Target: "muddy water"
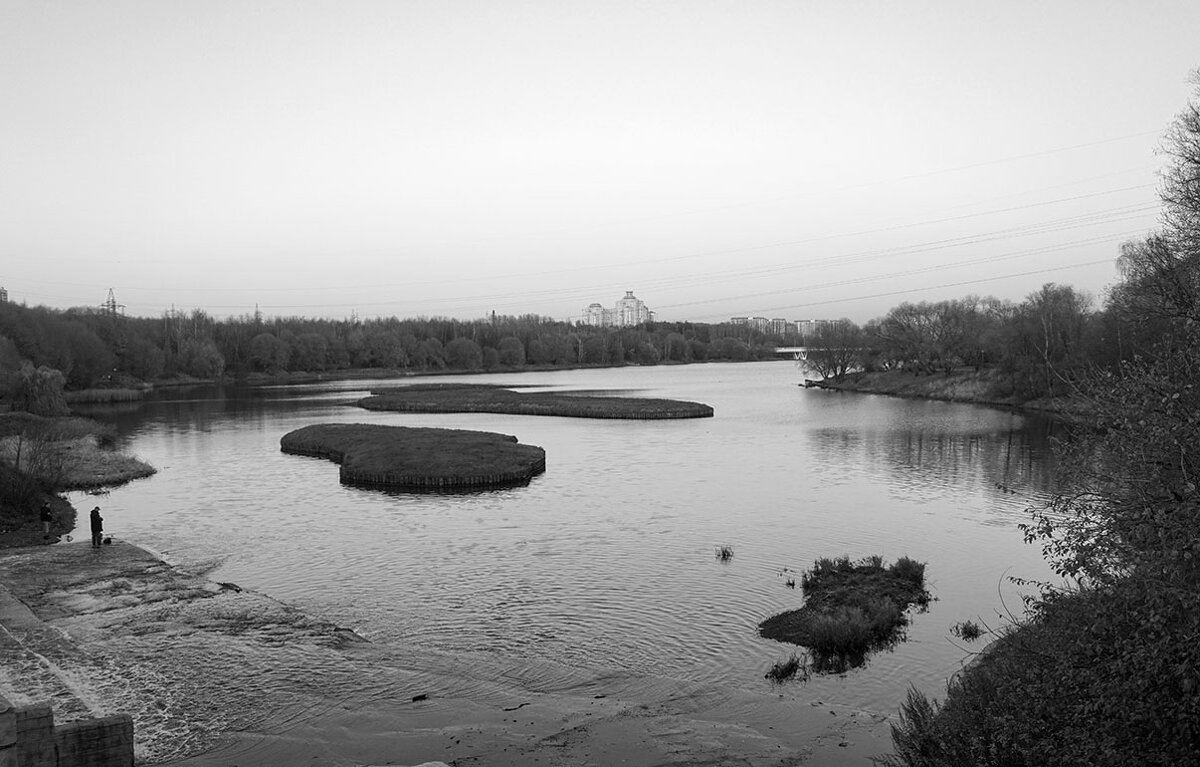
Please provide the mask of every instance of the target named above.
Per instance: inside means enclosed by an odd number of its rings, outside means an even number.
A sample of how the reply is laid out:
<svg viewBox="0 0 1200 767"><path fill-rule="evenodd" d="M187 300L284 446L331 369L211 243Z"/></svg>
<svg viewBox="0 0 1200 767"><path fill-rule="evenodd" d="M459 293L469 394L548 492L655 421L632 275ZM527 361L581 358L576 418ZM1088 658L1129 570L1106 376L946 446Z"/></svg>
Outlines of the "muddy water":
<svg viewBox="0 0 1200 767"><path fill-rule="evenodd" d="M454 688L445 692L468 700L506 691L653 700L720 693L737 702L739 721L769 725L778 700L829 701L860 709L893 713L910 685L937 695L969 651L950 640L949 625L970 617L998 626L1020 598L1006 576L1047 577L1045 565L1015 527L1049 488L1048 424L998 409L804 390L792 362L600 370L480 377L469 380L695 400L714 406L715 418L667 422L633 422L485 415L375 414L346 405L370 386L360 382L264 389L169 391L134 412L96 414L119 423L125 448L159 468L157 476L75 504L100 502L111 533L160 552L170 561L273 597L356 631L376 645L382 693L338 663L308 665L305 704L275 713L290 727L309 710L342 708L397 693L389 674ZM851 673L775 688L762 677L769 666L794 649L757 637L757 621L800 604L800 592L785 583L819 556L877 554L923 559L935 601L912 621L907 641ZM507 433L546 449L548 471L524 488L466 495L393 494L342 487L333 463L281 454L278 438L294 428L320 422L362 422L480 429ZM259 673L230 681L232 698L251 697L236 686L270 686L270 653L255 659ZM732 546L733 558L721 563L713 553L718 546Z"/></svg>

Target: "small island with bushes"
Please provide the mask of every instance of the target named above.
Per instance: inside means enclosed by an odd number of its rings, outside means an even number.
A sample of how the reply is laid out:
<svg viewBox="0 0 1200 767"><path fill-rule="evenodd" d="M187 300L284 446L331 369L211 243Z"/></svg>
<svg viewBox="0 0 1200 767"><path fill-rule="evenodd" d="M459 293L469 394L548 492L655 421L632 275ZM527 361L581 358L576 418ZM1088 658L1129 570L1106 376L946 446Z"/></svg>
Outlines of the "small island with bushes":
<svg viewBox="0 0 1200 767"><path fill-rule="evenodd" d="M359 406L369 410L431 413L491 413L613 419L675 419L713 417L713 407L701 403L666 399L607 396L576 393L520 392L498 386L473 384L420 384L373 392L371 396L358 401Z"/></svg>
<svg viewBox="0 0 1200 767"><path fill-rule="evenodd" d="M806 647L812 654L814 670L839 672L863 664L868 652L887 647L899 639L900 631L907 623L906 611L910 606L927 604L930 597L924 586L925 564L903 556L887 568L879 555L854 562L844 556L835 559L823 558L815 562L813 569L803 574L800 580L806 603L800 608L773 616L759 623L759 631L763 637Z"/></svg>
<svg viewBox="0 0 1200 767"><path fill-rule="evenodd" d="M340 465L340 479L345 484L365 487L420 491L460 491L513 486L527 484L535 475L545 472L545 452L541 447L520 444L515 436L479 431L391 426L370 424L316 424L292 431L281 438L281 449L284 453L329 459Z"/></svg>

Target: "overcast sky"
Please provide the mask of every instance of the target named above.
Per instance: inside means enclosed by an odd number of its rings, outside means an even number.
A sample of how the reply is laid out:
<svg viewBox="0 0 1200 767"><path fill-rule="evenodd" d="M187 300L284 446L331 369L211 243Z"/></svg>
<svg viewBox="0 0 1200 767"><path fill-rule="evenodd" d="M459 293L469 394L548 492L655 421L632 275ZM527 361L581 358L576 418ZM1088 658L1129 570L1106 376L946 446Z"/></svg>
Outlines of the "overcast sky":
<svg viewBox="0 0 1200 767"><path fill-rule="evenodd" d="M979 294L1019 300L1046 282L1067 283L1101 297L1114 278L1119 243L1156 228L1160 137L1192 93L1187 76L1200 65L1200 2L962 2L736 2L287 1L0 2L0 282L13 301L60 307L100 304L111 287L130 315L155 316L170 308L202 308L220 317L262 310L267 316L443 316L474 320L494 312L578 319L592 301L611 306L630 289L664 320L722 321L734 315L869 320L899 303Z"/></svg>

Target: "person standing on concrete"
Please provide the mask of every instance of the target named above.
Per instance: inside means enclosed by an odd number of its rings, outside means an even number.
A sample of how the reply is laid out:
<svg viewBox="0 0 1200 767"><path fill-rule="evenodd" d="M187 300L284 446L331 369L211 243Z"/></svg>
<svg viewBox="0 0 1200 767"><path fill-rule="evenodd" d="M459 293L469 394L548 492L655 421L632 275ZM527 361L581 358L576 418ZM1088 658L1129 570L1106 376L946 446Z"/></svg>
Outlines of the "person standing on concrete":
<svg viewBox="0 0 1200 767"><path fill-rule="evenodd" d="M90 519L92 538L92 547L98 547L102 545L103 523L103 519L100 513L100 506L95 506L90 514Z"/></svg>
<svg viewBox="0 0 1200 767"><path fill-rule="evenodd" d="M43 503L40 510L40 519L43 527L44 541L49 542L50 538L51 527L53 520L53 515L48 503Z"/></svg>

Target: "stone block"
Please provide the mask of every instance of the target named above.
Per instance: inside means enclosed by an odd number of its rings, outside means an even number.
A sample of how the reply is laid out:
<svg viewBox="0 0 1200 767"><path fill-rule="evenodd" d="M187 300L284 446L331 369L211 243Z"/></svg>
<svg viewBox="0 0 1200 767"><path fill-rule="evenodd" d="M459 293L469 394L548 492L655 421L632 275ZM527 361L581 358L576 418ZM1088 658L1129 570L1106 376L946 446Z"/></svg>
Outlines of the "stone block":
<svg viewBox="0 0 1200 767"><path fill-rule="evenodd" d="M134 755L133 722L129 715L122 714L101 718L68 723L55 728L55 739L60 767L134 767Z"/></svg>
<svg viewBox="0 0 1200 767"><path fill-rule="evenodd" d="M34 705L17 709L16 716L18 766L23 767L57 767L57 761L55 747L53 711L49 705Z"/></svg>
<svg viewBox="0 0 1200 767"><path fill-rule="evenodd" d="M0 767L18 767L18 744L17 713L15 707L4 697L0 695Z"/></svg>

